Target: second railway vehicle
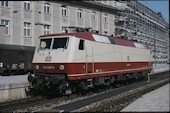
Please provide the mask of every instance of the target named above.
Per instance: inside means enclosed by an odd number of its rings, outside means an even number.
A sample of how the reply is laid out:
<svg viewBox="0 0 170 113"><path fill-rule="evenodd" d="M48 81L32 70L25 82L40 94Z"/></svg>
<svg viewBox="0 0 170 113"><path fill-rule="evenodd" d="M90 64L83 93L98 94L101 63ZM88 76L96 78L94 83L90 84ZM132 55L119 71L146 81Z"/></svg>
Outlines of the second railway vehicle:
<svg viewBox="0 0 170 113"><path fill-rule="evenodd" d="M43 35L39 37L38 44L36 47L35 52L33 58L34 74L28 76L28 81L32 83L31 87L37 91L46 91L57 92L61 94L68 94L73 92L79 89L85 90L91 87L102 85L109 85L119 80L124 80L131 77L136 78L142 77L147 75L152 69L152 65L153 61L152 58L151 49L146 44L137 42L136 41L128 40L118 37L107 36L92 32L79 32L77 33L69 33L55 34Z"/></svg>

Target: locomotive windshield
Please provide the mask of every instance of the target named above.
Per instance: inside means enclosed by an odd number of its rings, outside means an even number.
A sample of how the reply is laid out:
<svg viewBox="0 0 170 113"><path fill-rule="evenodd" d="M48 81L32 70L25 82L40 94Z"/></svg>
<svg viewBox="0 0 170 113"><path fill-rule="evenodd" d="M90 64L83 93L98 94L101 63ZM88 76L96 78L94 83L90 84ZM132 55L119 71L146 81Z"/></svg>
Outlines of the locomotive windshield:
<svg viewBox="0 0 170 113"><path fill-rule="evenodd" d="M51 44L52 40L52 38L48 39L41 39L40 42L40 50L50 49Z"/></svg>
<svg viewBox="0 0 170 113"><path fill-rule="evenodd" d="M60 48L67 49L68 41L68 37L63 37L65 38L61 37L63 38L56 38L42 39L40 40L40 44L39 49L42 50L50 49L51 45L52 44L53 44L52 47L52 49L59 49Z"/></svg>
<svg viewBox="0 0 170 113"><path fill-rule="evenodd" d="M54 38L54 41L52 49L64 48L65 50L67 48L68 40L68 38Z"/></svg>

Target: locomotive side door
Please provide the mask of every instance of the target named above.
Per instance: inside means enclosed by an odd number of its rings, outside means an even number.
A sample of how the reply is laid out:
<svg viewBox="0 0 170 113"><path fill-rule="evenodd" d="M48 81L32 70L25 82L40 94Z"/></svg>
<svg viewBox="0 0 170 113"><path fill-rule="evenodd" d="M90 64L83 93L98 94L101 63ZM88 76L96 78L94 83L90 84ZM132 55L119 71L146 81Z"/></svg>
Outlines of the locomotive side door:
<svg viewBox="0 0 170 113"><path fill-rule="evenodd" d="M85 62L84 66L84 70L86 74L90 74L93 73L93 69L92 68L94 67L93 60L93 49L89 43L87 43L87 41L80 39L79 46L79 50L82 50L81 54L84 54L84 59L85 57L84 62Z"/></svg>
<svg viewBox="0 0 170 113"><path fill-rule="evenodd" d="M88 45L87 45L85 49L86 49L86 74L92 74L94 69L93 55L93 47L92 47Z"/></svg>

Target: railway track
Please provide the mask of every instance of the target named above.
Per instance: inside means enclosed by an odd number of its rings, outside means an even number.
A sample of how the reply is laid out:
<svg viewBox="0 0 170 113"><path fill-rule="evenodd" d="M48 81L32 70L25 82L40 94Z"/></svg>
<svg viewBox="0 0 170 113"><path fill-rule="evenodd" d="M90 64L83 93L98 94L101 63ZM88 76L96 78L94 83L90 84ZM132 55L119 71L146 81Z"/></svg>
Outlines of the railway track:
<svg viewBox="0 0 170 113"><path fill-rule="evenodd" d="M115 97L108 98L97 103L98 104L96 107L96 103L92 105L94 106L93 107L89 109L83 110L82 111L88 112L98 112L96 111L105 112L121 112L119 111L128 105L132 102L140 97L144 94L165 85L168 83L169 83L169 79L165 79L167 80L163 80L159 83L152 84L142 88L138 88L132 91L128 91L125 93L116 95ZM77 111L81 111L79 108L79 110L74 110Z"/></svg>
<svg viewBox="0 0 170 113"><path fill-rule="evenodd" d="M25 111L23 110L30 111L38 111L44 108L52 108L52 110L59 111L73 111L82 107L90 104L104 99L105 98L109 98L109 93L108 92L108 96L103 96L106 94L104 93L103 93L95 95L94 93L90 92L89 94L84 97L83 97L80 95L73 94L68 97L69 96L64 96L51 99L45 99L41 97L31 98L17 101L5 103L0 103L0 112L11 112L19 110L20 111ZM169 72L164 72L166 73L162 73L156 74L151 76L151 82L154 82L156 78L157 80L166 78L168 76L159 76L162 75L160 74L165 75ZM135 88L135 86L138 87L143 86L141 85L149 84L151 84L145 81L143 82L137 83L133 83L137 85L134 85L132 84L128 87L131 89L128 90ZM124 86L122 87L120 84L119 88L118 88L112 90L116 90L112 92L120 92L115 94L114 95L117 95L122 92L120 91L118 91L122 88L126 86ZM94 108L90 111L96 111ZM40 109L37 109L39 105L40 107L41 105ZM113 95L111 92L110 95L114 96ZM156 77L156 75L158 76L160 77ZM130 87L132 86L134 87L131 88ZM48 112L49 110L45 111ZM103 91L102 89L101 93ZM102 96L104 98L101 98ZM61 104L63 103L64 105ZM100 98L98 98L99 96ZM60 104L62 105L59 105ZM56 106L57 105L59 106ZM43 107L44 106L46 107ZM55 106L57 107L54 107Z"/></svg>
<svg viewBox="0 0 170 113"><path fill-rule="evenodd" d="M71 99L75 98L76 95L73 94L73 95L68 96L70 97L66 96L58 97L50 99L47 99L41 96L29 98L28 99L24 99L10 102L5 102L0 104L0 112L13 112L18 110L25 111L23 110L30 111L32 110L30 109L34 109L35 106L37 106L45 104L44 106L48 105L48 103L52 103L62 101Z"/></svg>
<svg viewBox="0 0 170 113"><path fill-rule="evenodd" d="M16 108L20 108L28 106L32 103L34 103L38 101L43 101L44 99L42 97L38 96L36 97L31 97L19 100L4 102L0 103L0 112L6 112L4 111L14 110Z"/></svg>
<svg viewBox="0 0 170 113"><path fill-rule="evenodd" d="M100 111L100 113L103 109L103 103L101 107L98 103L93 105L92 109L87 110L89 109L87 108L91 107L89 106L91 103L95 103L102 100L107 99L114 96L124 93L128 91L130 91L134 89L143 87L149 85L153 83L160 82L158 81L163 80L163 82L159 84L160 83L156 83L159 85L154 85L148 89L146 88L144 91L142 88L141 92L138 92L133 95L141 96L138 94L142 94L147 91L150 91L165 84L169 82L169 73L161 73L156 75L160 76L158 77L151 76L152 81L150 82L145 81L121 87L114 89L105 93L100 93L102 94L97 95L84 99L67 104L59 106L54 107L53 109L55 109L59 111L63 111L70 112L70 111L77 112L81 112L85 111L86 112L93 111L91 112L96 111ZM123 96L121 100L114 100L119 102L120 101L122 102L127 97L123 98L125 96ZM104 106L110 106L106 103L104 103ZM85 109L86 110L82 110L81 108ZM130 98L130 96L134 97L131 95L129 95ZM159 75L163 74L162 75L162 76ZM133 91L132 94L134 93ZM117 109L116 111L118 111Z"/></svg>

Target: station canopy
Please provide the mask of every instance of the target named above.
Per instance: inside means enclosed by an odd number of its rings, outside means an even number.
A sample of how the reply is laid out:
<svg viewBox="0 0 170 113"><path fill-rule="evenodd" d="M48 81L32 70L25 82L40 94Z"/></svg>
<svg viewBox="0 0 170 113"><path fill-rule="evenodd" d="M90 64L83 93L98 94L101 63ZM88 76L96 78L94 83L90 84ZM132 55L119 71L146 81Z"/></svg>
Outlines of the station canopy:
<svg viewBox="0 0 170 113"><path fill-rule="evenodd" d="M28 51L33 52L35 49L35 47L31 46L26 46L16 45L4 44L0 44L0 50L7 50L20 51Z"/></svg>

